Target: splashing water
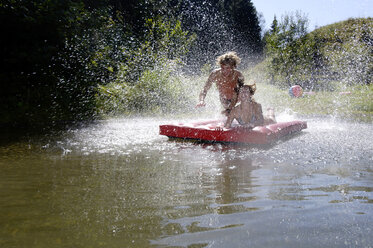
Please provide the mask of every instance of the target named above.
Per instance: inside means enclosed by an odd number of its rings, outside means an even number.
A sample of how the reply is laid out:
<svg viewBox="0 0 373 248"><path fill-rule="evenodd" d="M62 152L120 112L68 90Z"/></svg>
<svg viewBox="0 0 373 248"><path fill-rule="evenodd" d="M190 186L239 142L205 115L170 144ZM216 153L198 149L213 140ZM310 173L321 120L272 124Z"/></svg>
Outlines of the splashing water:
<svg viewBox="0 0 373 248"><path fill-rule="evenodd" d="M328 119L308 119L308 128L299 134L279 141L266 150L256 147L171 141L158 134L158 125L180 120L153 118L118 118L98 122L89 126L69 130L59 135L32 139L27 142L1 147L0 165L1 221L9 224L0 226L1 244L7 246L18 246L24 243L34 243L56 247L66 242L74 245L97 247L98 242L114 247L180 246L198 245L211 247L246 246L248 242L254 246L308 247L321 246L336 247L354 245L369 247L373 242L370 229L373 193L373 154L372 150L373 128L370 124L339 122ZM297 118L289 113L279 113L279 119Z"/></svg>
<svg viewBox="0 0 373 248"><path fill-rule="evenodd" d="M373 204L373 124L342 122L326 118L304 118L308 123L308 129L275 143L270 148L237 145L205 144L170 140L159 134L159 125L174 122L189 122L191 116L181 118L121 118L102 120L85 127L71 129L62 133L40 137L32 137L28 140L0 146L0 235L0 247L147 247L151 246L200 247L373 247L371 231ZM193 121L197 121L201 118L220 118L217 92L211 89L206 99L208 105L205 110L199 110ZM289 121L299 118L290 108L276 114L277 121ZM190 84L194 80L185 79L189 95L197 96L204 82ZM213 16L202 24L206 28L220 17ZM218 47L216 51L224 50L232 47ZM223 36L229 36L229 32L224 30ZM213 57L217 54L206 54Z"/></svg>

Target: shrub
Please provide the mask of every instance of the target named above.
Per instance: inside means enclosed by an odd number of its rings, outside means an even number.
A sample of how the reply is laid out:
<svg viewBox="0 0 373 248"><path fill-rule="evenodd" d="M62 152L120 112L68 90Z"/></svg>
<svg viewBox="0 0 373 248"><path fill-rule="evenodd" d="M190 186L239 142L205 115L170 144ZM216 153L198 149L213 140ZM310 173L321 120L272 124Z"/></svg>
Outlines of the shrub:
<svg viewBox="0 0 373 248"><path fill-rule="evenodd" d="M156 69L150 69L143 71L137 83L136 84L120 83L113 83L106 86L100 86L97 98L97 105L101 115L117 115L124 114L147 113L163 113L181 110L183 106L188 105L189 101L188 97L184 95L184 89L181 81L177 76L173 74L171 69L167 67Z"/></svg>

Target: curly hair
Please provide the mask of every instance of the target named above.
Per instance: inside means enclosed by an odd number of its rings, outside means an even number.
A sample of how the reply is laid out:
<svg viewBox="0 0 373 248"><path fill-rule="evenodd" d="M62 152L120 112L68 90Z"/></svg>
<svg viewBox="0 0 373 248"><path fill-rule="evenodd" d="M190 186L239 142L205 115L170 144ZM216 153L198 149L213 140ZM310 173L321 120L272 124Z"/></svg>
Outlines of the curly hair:
<svg viewBox="0 0 373 248"><path fill-rule="evenodd" d="M232 67L236 67L241 61L241 59L237 56L236 52L231 51L233 52L228 52L220 56L216 59L216 64L219 66L228 64L234 66Z"/></svg>

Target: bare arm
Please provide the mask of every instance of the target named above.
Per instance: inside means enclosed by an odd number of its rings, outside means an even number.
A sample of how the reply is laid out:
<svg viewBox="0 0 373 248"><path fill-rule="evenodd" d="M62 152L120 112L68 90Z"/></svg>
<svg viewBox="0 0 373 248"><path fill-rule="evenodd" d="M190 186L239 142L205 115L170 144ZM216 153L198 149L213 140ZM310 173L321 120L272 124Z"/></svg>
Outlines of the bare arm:
<svg viewBox="0 0 373 248"><path fill-rule="evenodd" d="M236 117L236 111L233 109L229 114L227 119L224 125L225 128L230 128L233 121Z"/></svg>
<svg viewBox="0 0 373 248"><path fill-rule="evenodd" d="M255 119L254 123L251 123L255 126L260 126L264 124L264 119L263 115L262 108L261 104L257 103L256 105L255 112Z"/></svg>
<svg viewBox="0 0 373 248"><path fill-rule="evenodd" d="M208 91L211 87L213 82L214 82L216 75L216 73L214 72L212 72L209 77L204 86L204 87L199 96L199 105L198 103L196 107L200 107L205 105L204 100Z"/></svg>

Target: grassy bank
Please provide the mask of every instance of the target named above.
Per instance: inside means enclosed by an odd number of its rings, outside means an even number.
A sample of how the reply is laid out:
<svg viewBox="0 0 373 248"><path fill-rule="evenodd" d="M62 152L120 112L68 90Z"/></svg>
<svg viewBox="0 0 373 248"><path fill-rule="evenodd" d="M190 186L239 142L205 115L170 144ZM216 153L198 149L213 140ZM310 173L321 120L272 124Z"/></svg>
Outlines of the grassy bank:
<svg viewBox="0 0 373 248"><path fill-rule="evenodd" d="M311 116L333 116L337 118L349 119L368 122L373 121L373 86L369 85L349 87L348 89L332 91L328 91L312 92L312 94L303 94L303 96L299 98L291 98L287 90L279 89L272 85L264 83L257 83L257 89L256 98L258 102L262 103L264 109L265 107L274 106L277 112L281 112L290 109L300 115Z"/></svg>
<svg viewBox="0 0 373 248"><path fill-rule="evenodd" d="M121 115L131 116L134 115L152 115L168 117L171 115L175 118L179 118L184 119L205 117L212 118L218 118L221 110L218 93L214 85L207 94L206 101L207 104L205 108L195 109L198 99L199 92L201 91L208 77L208 73L198 76L190 76L174 74L166 70L164 71L154 71L141 78L140 83L132 87L119 83L103 87L99 100L99 109L104 112L100 114L103 118ZM264 112L269 107L274 107L277 114L288 110L295 112L300 116L332 116L338 118L369 122L373 122L373 85L369 85L347 86L342 83L335 83L334 91L316 91L311 94L304 93L302 97L298 98L294 98L290 96L287 87L280 88L269 83L265 77L264 69L260 67L254 67L249 70L243 70L246 84L257 83L257 89L255 99L262 104Z"/></svg>

